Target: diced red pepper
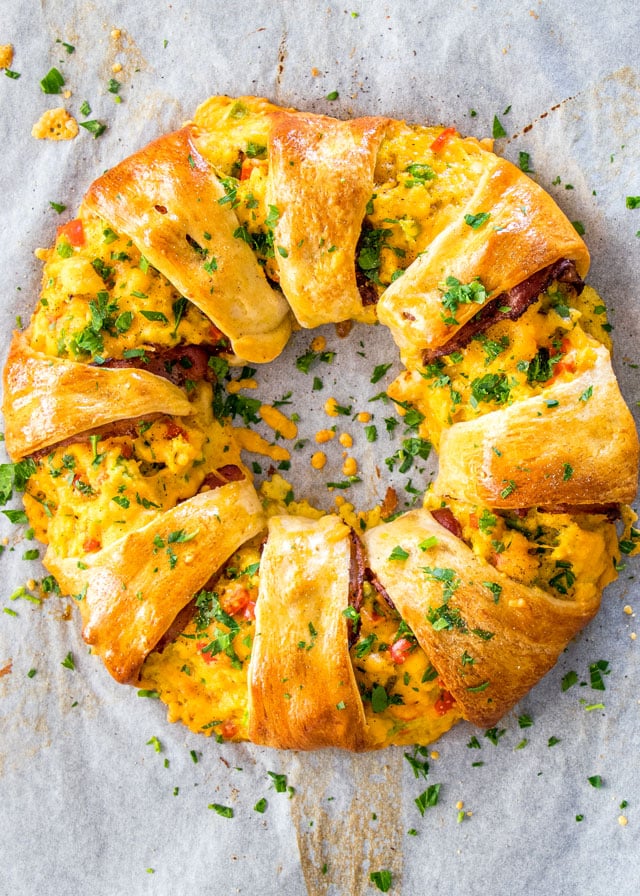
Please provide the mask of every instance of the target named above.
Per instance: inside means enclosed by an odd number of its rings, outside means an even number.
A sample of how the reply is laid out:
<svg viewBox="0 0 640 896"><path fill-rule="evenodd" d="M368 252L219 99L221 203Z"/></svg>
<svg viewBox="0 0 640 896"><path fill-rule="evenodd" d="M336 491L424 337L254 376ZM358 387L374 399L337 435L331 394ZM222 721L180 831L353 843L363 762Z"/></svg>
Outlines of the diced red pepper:
<svg viewBox="0 0 640 896"><path fill-rule="evenodd" d="M83 225L81 219L74 219L57 228L57 238L64 237L73 247L78 248L83 247L86 241Z"/></svg>
<svg viewBox="0 0 640 896"><path fill-rule="evenodd" d="M446 690L442 690L440 696L436 701L434 705L434 709L438 715L443 716L455 706L455 700L451 693Z"/></svg>
<svg viewBox="0 0 640 896"><path fill-rule="evenodd" d="M101 546L101 542L97 539L92 537L88 537L83 544L83 549L85 553L89 553L94 552L100 550Z"/></svg>
<svg viewBox="0 0 640 896"><path fill-rule="evenodd" d="M180 436L186 441L188 441L188 434L183 428L179 426L173 421L168 421L165 426L165 434L167 438L172 439Z"/></svg>
<svg viewBox="0 0 640 896"><path fill-rule="evenodd" d="M231 720L227 720L220 726L220 733L224 740L229 740L233 738L237 733L237 727L236 723Z"/></svg>
<svg viewBox="0 0 640 896"><path fill-rule="evenodd" d="M248 179L255 168L260 166L260 160L253 158L248 157L243 160L239 179L242 181Z"/></svg>
<svg viewBox="0 0 640 896"><path fill-rule="evenodd" d="M406 638L400 638L389 646L389 653L394 663L398 665L404 663L413 646L411 641Z"/></svg>
<svg viewBox="0 0 640 896"><path fill-rule="evenodd" d="M456 135L457 131L454 127L448 127L441 132L431 145L430 149L436 153L440 151L452 137Z"/></svg>

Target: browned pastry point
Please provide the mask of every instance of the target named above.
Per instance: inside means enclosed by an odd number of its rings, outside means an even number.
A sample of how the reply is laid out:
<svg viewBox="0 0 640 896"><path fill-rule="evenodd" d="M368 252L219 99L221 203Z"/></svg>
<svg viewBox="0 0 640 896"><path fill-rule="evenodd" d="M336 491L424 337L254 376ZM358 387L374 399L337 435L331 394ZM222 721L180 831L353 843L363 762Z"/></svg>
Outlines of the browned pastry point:
<svg viewBox="0 0 640 896"><path fill-rule="evenodd" d="M261 559L260 588L256 609L256 631L249 669L249 735L252 742L288 749L313 749L332 746L361 751L365 745L365 717L349 654L347 619L344 614L350 599L351 543L350 530L338 517L329 515L315 522L301 517L272 517L269 522L269 537Z"/></svg>
<svg viewBox="0 0 640 896"><path fill-rule="evenodd" d="M182 295L198 307L230 341L233 351L242 359L265 363L279 354L290 336L290 319L286 302L280 293L272 289L249 246L234 236L239 221L224 201L225 191L209 165L196 149L192 130L188 127L160 138L111 169L92 184L85 198L86 205L131 239L152 265L163 273Z"/></svg>
<svg viewBox="0 0 640 896"><path fill-rule="evenodd" d="M84 623L83 636L95 653L101 656L108 670L117 681L126 682L134 680L145 658L167 630L178 613L239 546L263 530L265 522L260 502L253 486L245 479L200 493L165 512L140 529L131 531L102 550L89 555L79 565L77 558L58 559L49 550L44 561L56 577L64 592L76 596Z"/></svg>
<svg viewBox="0 0 640 896"><path fill-rule="evenodd" d="M607 349L599 345L592 350L592 364L570 381L552 383L538 395L469 421L456 423L442 434L440 465L434 488L436 494L498 508L514 508L563 504L575 507L582 505L627 503L633 500L637 489L638 439L633 419L620 393Z"/></svg>
<svg viewBox="0 0 640 896"><path fill-rule="evenodd" d="M468 721L485 727L493 725L550 669L573 636L590 621L598 610L599 600L577 601L558 599L536 587L527 587L509 578L479 558L457 537L438 523L426 509L407 512L393 522L374 527L363 535L369 563L398 611L411 628ZM400 544L408 556L400 561L392 558L393 548Z"/></svg>
<svg viewBox="0 0 640 896"><path fill-rule="evenodd" d="M8 451L14 461L47 447L63 442L73 436L116 421L160 413L182 416L191 414L191 406L184 392L165 379L143 370L125 369L105 369L49 356L31 349L24 334L15 332L4 372L4 397L5 435Z"/></svg>

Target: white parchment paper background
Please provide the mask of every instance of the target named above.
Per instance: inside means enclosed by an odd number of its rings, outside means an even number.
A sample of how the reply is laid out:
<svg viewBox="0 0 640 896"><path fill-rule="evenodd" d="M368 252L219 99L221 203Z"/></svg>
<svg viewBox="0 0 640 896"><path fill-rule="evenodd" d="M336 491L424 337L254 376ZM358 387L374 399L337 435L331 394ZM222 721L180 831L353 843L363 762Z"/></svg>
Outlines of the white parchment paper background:
<svg viewBox="0 0 640 896"><path fill-rule="evenodd" d="M607 593L600 616L566 652L556 669L504 720L498 745L462 724L439 742L427 782L416 781L399 748L357 758L338 754L293 755L246 746L219 745L166 722L164 707L114 683L82 644L76 623L65 618L66 603L51 599L41 607L8 599L18 585L43 574L38 564L21 559L32 544L2 518L9 545L1 557L0 604L19 615L0 614L0 668L12 667L0 680L0 895L148 894L373 894L369 871L391 869L394 894L636 894L640 886L640 812L638 664L637 617L623 613L625 604L640 611L636 563L631 562ZM100 172L160 133L180 125L210 93L259 94L278 102L336 115L385 114L423 122L453 124L462 132L486 137L497 114L509 135L496 148L516 161L520 150L530 153L534 176L585 229L593 260L590 279L610 307L616 347L615 362L627 401L637 413L639 348L640 212L625 209L626 195L640 195L640 14L635 3L491 2L264 2L0 0L0 42L14 44L16 80L0 75L0 353L3 359L18 314L26 323L38 295L40 269L32 250L51 243L56 225L69 217L88 185ZM368 383L373 366L396 356L384 332L355 330L345 341L326 330L340 368L326 374L337 398L364 404L377 388ZM84 98L109 129L96 141L86 132L70 143L45 143L30 137L31 125L60 99L43 95L38 82L54 64L62 70L73 96L64 104L76 115ZM367 478L354 497L362 507L384 494L384 448L359 447ZM271 400L289 388L293 359L309 345L305 333L261 379L261 397ZM295 385L302 402L302 436L319 428L308 379ZM304 460L291 475L297 494L313 497L320 488ZM441 783L440 802L421 818L413 801L428 783ZM588 665L603 658L611 664L604 695L589 688ZM121 62L121 106L106 89L115 62ZM295 794L275 794L267 771L285 774ZM561 677L572 668L586 685L561 692ZM206 808L212 801L233 806L234 819L224 819ZM516 715L527 712L534 726L521 732ZM77 660L75 673L60 665L69 650ZM58 218L49 201L65 203L70 212ZM457 801L474 814L457 824ZM263 816L252 809L263 795L269 804ZM584 705L603 701L605 709L586 713ZM586 779L597 773L604 785L595 790ZM163 744L159 754L147 742L154 736ZM113 27L123 30L119 42L109 37ZM466 746L475 732L482 749ZM70 56L58 40L76 46ZM428 471L413 482L423 489ZM530 744L515 751L524 735Z"/></svg>

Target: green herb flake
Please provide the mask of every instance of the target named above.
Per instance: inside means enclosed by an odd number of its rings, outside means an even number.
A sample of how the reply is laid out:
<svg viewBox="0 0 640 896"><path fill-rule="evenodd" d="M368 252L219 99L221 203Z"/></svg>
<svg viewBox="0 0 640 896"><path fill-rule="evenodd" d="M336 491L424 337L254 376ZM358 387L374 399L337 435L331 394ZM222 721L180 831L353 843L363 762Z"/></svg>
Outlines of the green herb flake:
<svg viewBox="0 0 640 896"><path fill-rule="evenodd" d="M597 789L601 788L603 784L603 778L599 775L588 776L587 780L591 785L591 786Z"/></svg>
<svg viewBox="0 0 640 896"><path fill-rule="evenodd" d="M331 102L337 100L339 97L339 92L336 90L332 91L326 95L326 99Z"/></svg>
<svg viewBox="0 0 640 896"><path fill-rule="evenodd" d="M57 68L53 67L40 82L41 90L46 94L60 94L61 90L65 83L64 79L61 73Z"/></svg>
<svg viewBox="0 0 640 896"><path fill-rule="evenodd" d="M384 869L385 870L371 871L369 877L370 881L376 886L378 890L385 893L390 890L392 883L392 876L391 871Z"/></svg>
<svg viewBox="0 0 640 896"><path fill-rule="evenodd" d="M145 689L139 689L137 692L137 696L142 698L159 699L160 695L157 690Z"/></svg>
<svg viewBox="0 0 640 896"><path fill-rule="evenodd" d="M267 808L268 804L266 798L260 798L253 807L255 811L261 814L264 814Z"/></svg>
<svg viewBox="0 0 640 896"><path fill-rule="evenodd" d="M497 116L494 116L492 130L492 135L494 139L498 139L506 137L507 135L506 131Z"/></svg>
<svg viewBox="0 0 640 896"><path fill-rule="evenodd" d="M556 745L561 742L561 738L559 738L555 736L551 736L548 740L548 747L552 747Z"/></svg>
<svg viewBox="0 0 640 896"><path fill-rule="evenodd" d="M73 656L71 652L68 652L65 658L61 663L62 666L72 671L75 671L75 664Z"/></svg>
<svg viewBox="0 0 640 896"><path fill-rule="evenodd" d="M107 125L95 119L79 123L83 128L93 135L94 139L96 139L102 135L107 128Z"/></svg>
<svg viewBox="0 0 640 896"><path fill-rule="evenodd" d="M626 209L636 209L640 208L640 196L626 196Z"/></svg>
<svg viewBox="0 0 640 896"><path fill-rule="evenodd" d="M207 808L215 811L219 815L226 818L234 818L234 812L232 808L216 803L210 803Z"/></svg>
<svg viewBox="0 0 640 896"><path fill-rule="evenodd" d="M473 229L477 230L489 220L491 216L490 213L481 212L476 214L466 214L464 217L465 223Z"/></svg>
<svg viewBox="0 0 640 896"><path fill-rule="evenodd" d="M385 364L381 364L376 366L370 380L371 384L375 384L381 380L387 372L392 366L392 363Z"/></svg>
<svg viewBox="0 0 640 896"><path fill-rule="evenodd" d="M82 116L85 117L89 116L91 113L91 107L88 101L84 100L81 105L79 111Z"/></svg>
<svg viewBox="0 0 640 896"><path fill-rule="evenodd" d="M426 809L433 807L438 803L441 785L440 783L431 785L417 797L414 801L421 815L424 816Z"/></svg>
<svg viewBox="0 0 640 896"><path fill-rule="evenodd" d="M5 68L4 72L7 77L11 79L16 80L20 78L21 74L15 71Z"/></svg>
<svg viewBox="0 0 640 896"><path fill-rule="evenodd" d="M146 745L152 745L156 753L160 753L162 750L162 746L160 740L156 736L152 736L146 743Z"/></svg>
<svg viewBox="0 0 640 896"><path fill-rule="evenodd" d="M578 220L570 222L574 228L579 236L584 236L586 232L586 228L582 222Z"/></svg>
<svg viewBox="0 0 640 896"><path fill-rule="evenodd" d="M396 545L392 550L390 554L388 559L396 561L402 561L406 560L409 556L409 552L407 551L399 545Z"/></svg>
<svg viewBox="0 0 640 896"><path fill-rule="evenodd" d="M274 790L278 793L282 793L287 792L287 776L284 774L276 773L271 771L267 771L268 776L273 780L273 786Z"/></svg>
<svg viewBox="0 0 640 896"><path fill-rule="evenodd" d="M63 213L66 210L67 206L61 203L56 202L52 201L49 201L49 206L53 209L59 214Z"/></svg>
<svg viewBox="0 0 640 896"><path fill-rule="evenodd" d="M562 692L566 691L573 686L578 682L578 678L577 673L573 670L569 670L563 677L561 683L561 688Z"/></svg>
<svg viewBox="0 0 640 896"><path fill-rule="evenodd" d="M528 152L520 151L519 154L519 166L521 171L528 173L532 171L531 164L530 154Z"/></svg>

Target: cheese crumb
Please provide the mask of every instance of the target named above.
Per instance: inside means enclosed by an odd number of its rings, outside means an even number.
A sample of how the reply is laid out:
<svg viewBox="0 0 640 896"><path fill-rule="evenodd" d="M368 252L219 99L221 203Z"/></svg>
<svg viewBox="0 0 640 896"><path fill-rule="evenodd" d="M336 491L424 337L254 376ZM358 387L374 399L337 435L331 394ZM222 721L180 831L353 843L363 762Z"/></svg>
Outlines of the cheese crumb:
<svg viewBox="0 0 640 896"><path fill-rule="evenodd" d="M323 444L334 439L335 435L335 431L328 429L322 429L317 432L315 436L315 441L319 444Z"/></svg>
<svg viewBox="0 0 640 896"><path fill-rule="evenodd" d="M111 32L111 38L115 40L118 40L121 36L121 29L117 28L114 28Z"/></svg>
<svg viewBox="0 0 640 896"><path fill-rule="evenodd" d="M463 809L464 806L464 802L461 800L456 803L456 809L460 810Z"/></svg>
<svg viewBox="0 0 640 896"><path fill-rule="evenodd" d="M624 613L628 615L632 615L633 613L633 608L629 605L628 604L624 606L623 611Z"/></svg>
<svg viewBox="0 0 640 896"><path fill-rule="evenodd" d="M326 454L322 451L318 451L313 454L311 458L311 465L314 469L319 470L323 469L326 464L327 460Z"/></svg>
<svg viewBox="0 0 640 896"><path fill-rule="evenodd" d="M430 752L430 758L435 761L439 759L440 755L439 751L435 750Z"/></svg>
<svg viewBox="0 0 640 896"><path fill-rule="evenodd" d="M357 472L358 468L356 459L352 457L348 457L345 461L342 468L343 475L348 476L354 476Z"/></svg>
<svg viewBox="0 0 640 896"><path fill-rule="evenodd" d="M342 446L346 448L350 448L353 444L353 440L352 436L348 433L342 433L339 437L339 441Z"/></svg>
<svg viewBox="0 0 640 896"><path fill-rule="evenodd" d="M324 410L327 415L332 417L336 417L339 415L336 408L337 402L335 398L331 397L325 402L324 406Z"/></svg>
<svg viewBox="0 0 640 896"><path fill-rule="evenodd" d="M112 65L112 72L114 73L118 73L122 71L122 64L120 63L116 63Z"/></svg>
<svg viewBox="0 0 640 896"><path fill-rule="evenodd" d="M78 135L79 129L76 119L72 116L63 108L55 108L57 109L47 110L34 125L31 132L32 136L38 139L48 139L57 141L62 140L69 140L74 138Z"/></svg>
<svg viewBox="0 0 640 896"><path fill-rule="evenodd" d="M297 425L279 410L269 405L264 405L260 407L259 413L262 419L270 428L279 433L286 439L294 439L297 435Z"/></svg>
<svg viewBox="0 0 640 896"><path fill-rule="evenodd" d="M626 816L620 815L618 818L618 822L620 826L625 826L628 824L628 820Z"/></svg>
<svg viewBox="0 0 640 896"><path fill-rule="evenodd" d="M361 423L368 423L373 418L369 412L364 411L358 413L356 417L357 421Z"/></svg>
<svg viewBox="0 0 640 896"><path fill-rule="evenodd" d="M326 346L326 338L321 335L314 337L311 343L311 350L315 352L321 352L325 350Z"/></svg>
<svg viewBox="0 0 640 896"><path fill-rule="evenodd" d="M0 45L0 69L9 69L13 61L13 47L10 43L5 45Z"/></svg>

